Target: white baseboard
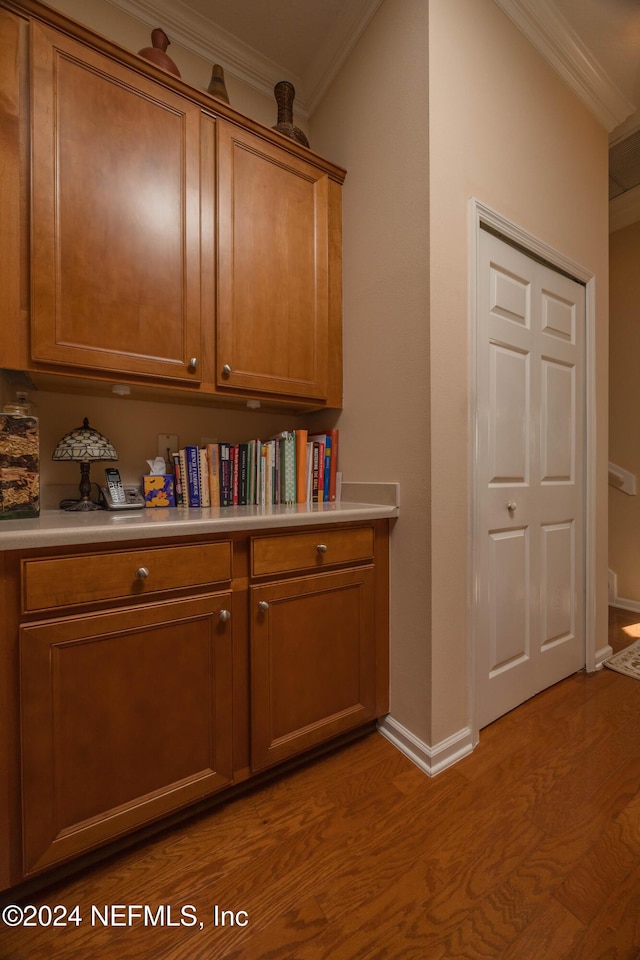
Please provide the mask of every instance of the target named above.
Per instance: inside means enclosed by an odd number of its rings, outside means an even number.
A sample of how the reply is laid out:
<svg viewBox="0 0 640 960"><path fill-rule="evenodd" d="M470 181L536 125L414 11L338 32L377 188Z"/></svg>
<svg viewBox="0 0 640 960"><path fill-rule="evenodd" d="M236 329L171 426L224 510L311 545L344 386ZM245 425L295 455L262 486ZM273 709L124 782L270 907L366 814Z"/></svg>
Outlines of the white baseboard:
<svg viewBox="0 0 640 960"><path fill-rule="evenodd" d="M640 601L637 601L620 597L614 595L610 600L610 605L617 608L640 614Z"/></svg>
<svg viewBox="0 0 640 960"><path fill-rule="evenodd" d="M472 752L474 747L471 728L465 728L433 747L426 744L400 723L388 715L378 722L378 728L380 733L429 776L435 776Z"/></svg>
<svg viewBox="0 0 640 960"><path fill-rule="evenodd" d="M610 606L621 609L640 614L640 601L625 598L618 595L618 582L617 573L613 570L609 568L608 573L608 601Z"/></svg>
<svg viewBox="0 0 640 960"><path fill-rule="evenodd" d="M608 644L596 651L595 657L594 668L595 671L600 670L605 660L612 656L613 650L611 646Z"/></svg>

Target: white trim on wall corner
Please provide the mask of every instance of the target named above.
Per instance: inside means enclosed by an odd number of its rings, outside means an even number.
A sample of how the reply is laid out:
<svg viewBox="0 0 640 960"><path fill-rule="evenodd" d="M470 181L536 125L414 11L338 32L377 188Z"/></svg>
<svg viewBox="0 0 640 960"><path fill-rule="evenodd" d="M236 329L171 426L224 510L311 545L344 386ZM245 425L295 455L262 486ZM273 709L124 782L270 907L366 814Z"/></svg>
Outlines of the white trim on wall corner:
<svg viewBox="0 0 640 960"><path fill-rule="evenodd" d="M637 491L637 479L635 474L609 461L608 466L608 481L610 486L629 496L635 496Z"/></svg>
<svg viewBox="0 0 640 960"><path fill-rule="evenodd" d="M590 110L609 133L632 114L636 108L619 89L568 22L549 0L493 0L497 4Z"/></svg>
<svg viewBox="0 0 640 960"><path fill-rule="evenodd" d="M471 730L467 727L434 746L430 746L389 715L378 722L378 731L424 772L429 776L434 776L451 766L473 751L474 745L472 741Z"/></svg>

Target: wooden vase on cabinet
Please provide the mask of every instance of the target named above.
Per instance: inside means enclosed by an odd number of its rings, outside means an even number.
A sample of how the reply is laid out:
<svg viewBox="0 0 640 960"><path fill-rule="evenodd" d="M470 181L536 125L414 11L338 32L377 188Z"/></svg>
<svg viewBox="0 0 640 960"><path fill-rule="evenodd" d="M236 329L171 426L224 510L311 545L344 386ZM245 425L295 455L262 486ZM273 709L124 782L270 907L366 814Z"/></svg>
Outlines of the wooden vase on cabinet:
<svg viewBox="0 0 640 960"><path fill-rule="evenodd" d="M167 55L166 50L170 43L169 39L164 31L160 28L155 28L151 34L152 46L141 49L138 54L158 66L180 77L180 71L172 59Z"/></svg>
<svg viewBox="0 0 640 960"><path fill-rule="evenodd" d="M227 90L222 66L218 64L214 64L212 68L212 73L210 82L207 91L211 95L228 103L230 102Z"/></svg>
<svg viewBox="0 0 640 960"><path fill-rule="evenodd" d="M309 142L304 132L293 123L293 104L295 97L295 89L291 83L287 81L280 81L275 85L274 90L278 112L278 118L277 123L273 128L284 135L304 145L309 148Z"/></svg>

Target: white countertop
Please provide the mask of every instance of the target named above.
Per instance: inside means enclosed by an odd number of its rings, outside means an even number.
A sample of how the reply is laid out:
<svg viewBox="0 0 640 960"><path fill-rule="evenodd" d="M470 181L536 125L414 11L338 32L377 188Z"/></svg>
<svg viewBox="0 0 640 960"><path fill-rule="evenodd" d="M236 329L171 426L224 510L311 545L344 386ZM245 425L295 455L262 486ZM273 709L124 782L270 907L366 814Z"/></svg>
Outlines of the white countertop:
<svg viewBox="0 0 640 960"><path fill-rule="evenodd" d="M351 502L283 505L265 507L243 506L220 508L147 508L123 511L66 512L58 509L42 511L37 519L0 521L0 550L26 549L79 544L212 534L252 529L256 530L390 518L398 516L397 484L358 484L359 488L371 486L371 495L379 494L380 503Z"/></svg>

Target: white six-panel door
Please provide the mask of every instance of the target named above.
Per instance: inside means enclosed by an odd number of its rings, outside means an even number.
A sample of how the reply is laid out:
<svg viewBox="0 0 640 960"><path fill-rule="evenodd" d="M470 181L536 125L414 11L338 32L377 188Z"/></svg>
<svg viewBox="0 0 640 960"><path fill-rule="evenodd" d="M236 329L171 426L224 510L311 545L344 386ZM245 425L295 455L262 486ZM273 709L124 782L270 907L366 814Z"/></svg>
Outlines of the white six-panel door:
<svg viewBox="0 0 640 960"><path fill-rule="evenodd" d="M481 229L478 304L477 480L475 529L477 569L476 682L479 727L484 726L543 689L580 669L585 663L584 470L584 395L585 287L528 256L488 232Z"/></svg>

